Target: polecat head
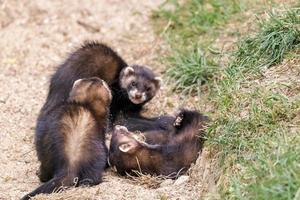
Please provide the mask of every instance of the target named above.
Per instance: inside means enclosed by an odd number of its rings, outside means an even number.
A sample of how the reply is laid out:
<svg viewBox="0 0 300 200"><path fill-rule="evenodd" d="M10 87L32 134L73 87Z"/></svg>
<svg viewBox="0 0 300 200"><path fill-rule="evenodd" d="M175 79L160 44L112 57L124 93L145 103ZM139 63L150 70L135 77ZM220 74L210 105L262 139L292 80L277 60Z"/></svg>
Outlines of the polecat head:
<svg viewBox="0 0 300 200"><path fill-rule="evenodd" d="M85 78L76 80L73 84L73 86L69 95L69 97L68 101L71 101L79 103L90 103L98 100L102 101L105 105L109 105L111 103L112 97L111 92L106 82L99 78L95 77L90 77L92 78Z"/></svg>
<svg viewBox="0 0 300 200"><path fill-rule="evenodd" d="M125 89L131 102L135 104L140 104L148 101L152 99L160 88L161 80L159 77L155 77L154 73L148 68L144 66L136 65L132 65L125 68L121 71L120 78L120 82L121 88Z"/></svg>
<svg viewBox="0 0 300 200"><path fill-rule="evenodd" d="M128 131L127 127L117 125L114 129L112 135L110 148L109 153L109 161L112 166L115 166L119 173L124 174L124 172L129 171L136 169L139 169L139 161L143 165L148 162L143 159L149 160L147 155L151 150L158 149L162 146L158 145L154 145L146 143L143 135L139 133L135 133Z"/></svg>
<svg viewBox="0 0 300 200"><path fill-rule="evenodd" d="M114 128L112 135L112 140L111 144L114 145L113 149L118 152L129 153L134 153L140 146L141 148L141 143L144 143L144 139L142 135L139 133L135 133L128 131L128 129L126 127L118 125L117 124Z"/></svg>

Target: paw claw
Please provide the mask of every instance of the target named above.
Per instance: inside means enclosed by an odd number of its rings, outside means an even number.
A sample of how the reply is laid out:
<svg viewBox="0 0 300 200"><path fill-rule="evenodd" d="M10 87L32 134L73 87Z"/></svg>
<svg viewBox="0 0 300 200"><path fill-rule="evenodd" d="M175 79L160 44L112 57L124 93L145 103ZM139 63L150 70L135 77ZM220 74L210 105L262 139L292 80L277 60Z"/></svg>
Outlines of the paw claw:
<svg viewBox="0 0 300 200"><path fill-rule="evenodd" d="M181 116L177 116L174 123L174 126L179 126L181 123L183 119L183 117Z"/></svg>

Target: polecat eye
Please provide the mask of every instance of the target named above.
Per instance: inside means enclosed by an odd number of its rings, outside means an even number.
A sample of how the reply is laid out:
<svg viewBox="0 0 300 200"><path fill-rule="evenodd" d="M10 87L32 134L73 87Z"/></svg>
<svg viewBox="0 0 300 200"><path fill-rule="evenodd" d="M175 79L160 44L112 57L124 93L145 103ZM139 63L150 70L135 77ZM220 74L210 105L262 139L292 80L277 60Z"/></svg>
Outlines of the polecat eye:
<svg viewBox="0 0 300 200"><path fill-rule="evenodd" d="M138 84L134 81L132 81L131 84L132 87L134 87Z"/></svg>
<svg viewBox="0 0 300 200"><path fill-rule="evenodd" d="M151 91L151 87L146 87L146 91L148 92Z"/></svg>

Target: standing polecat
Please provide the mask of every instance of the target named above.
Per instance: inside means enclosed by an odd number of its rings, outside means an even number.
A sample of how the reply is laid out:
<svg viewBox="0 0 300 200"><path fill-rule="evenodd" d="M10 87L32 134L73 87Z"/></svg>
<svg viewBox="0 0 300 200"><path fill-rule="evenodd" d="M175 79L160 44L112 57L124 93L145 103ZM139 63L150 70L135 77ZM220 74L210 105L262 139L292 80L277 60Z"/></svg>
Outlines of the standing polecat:
<svg viewBox="0 0 300 200"><path fill-rule="evenodd" d="M154 127L152 131L149 126L147 131L134 133L123 126L115 126L112 136L109 154L109 161L111 165L116 167L118 173L124 175L135 170L144 173L169 176L171 178L176 178L177 175L187 170L192 163L196 161L198 154L202 148L204 140L201 136L204 126L208 119L207 117L196 111L183 110L175 117L163 117L161 121L158 117L155 123L153 120L151 123L161 124L162 122L170 123L167 127L173 126L173 128L159 128L160 125Z"/></svg>
<svg viewBox="0 0 300 200"><path fill-rule="evenodd" d="M75 80L82 78L94 77L98 77L107 82L112 92L113 99L112 100L110 113L111 115L111 121L115 120L117 114L121 111L125 111L125 113L139 113L139 112L144 104L153 98L160 87L160 78L156 77L150 69L144 66L136 65L128 66L126 62L114 51L109 47L103 44L95 42L86 42L82 47L71 53L64 63L60 65L52 77L50 83L48 96L39 116L41 118L49 112L54 107L60 103L66 101L69 93Z"/></svg>
<svg viewBox="0 0 300 200"><path fill-rule="evenodd" d="M44 119L37 124L35 141L38 158L41 163L39 177L41 181L46 182L32 192L21 198L24 200L41 193L51 193L63 186L76 186L84 184L91 185L99 184L101 181L102 174L107 162L108 151L105 142L105 134L108 121L109 107L112 98L111 93L106 83L97 77L81 79L75 81L66 101L54 106Z"/></svg>

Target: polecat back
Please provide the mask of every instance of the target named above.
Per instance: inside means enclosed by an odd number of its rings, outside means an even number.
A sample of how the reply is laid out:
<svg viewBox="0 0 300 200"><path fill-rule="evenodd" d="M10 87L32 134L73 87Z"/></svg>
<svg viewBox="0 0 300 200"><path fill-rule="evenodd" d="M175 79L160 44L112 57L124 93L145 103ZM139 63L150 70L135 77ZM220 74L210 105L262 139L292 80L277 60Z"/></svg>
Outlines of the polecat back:
<svg viewBox="0 0 300 200"><path fill-rule="evenodd" d="M202 148L204 140L201 136L205 124L208 119L207 117L195 111L182 110L173 119L169 121L170 125L174 127L174 129L157 129L157 127L153 130L148 129L148 130L141 133L137 132L130 132L125 126L116 126L113 132L111 142L109 153L109 158L111 166L115 166L118 172L123 175L134 170L140 170L145 173L170 176L171 175L178 175L178 173L186 171L192 163L196 161L198 154Z"/></svg>
<svg viewBox="0 0 300 200"><path fill-rule="evenodd" d="M113 99L111 105L111 119L113 122L117 114L121 111L126 111L126 113L138 113L144 104L153 98L160 86L160 79L156 77L150 69L144 66L136 65L128 66L126 62L114 51L109 47L103 44L95 42L86 42L83 46L74 52L61 64L53 75L50 82L49 91L46 101L40 113L40 118L42 118L57 105L67 100L70 91L75 80L83 78L96 77L100 78L107 82L112 92Z"/></svg>
<svg viewBox="0 0 300 200"><path fill-rule="evenodd" d="M101 182L102 172L106 166L108 151L105 142L105 134L108 121L109 107L112 98L109 88L105 82L96 77L94 78L81 79L75 81L66 101L54 107L48 114L43 121L39 121L36 131L35 141L38 158L41 163L39 177L43 184L35 190L23 197L23 200L27 199L40 193L51 193L63 186L94 185Z"/></svg>

